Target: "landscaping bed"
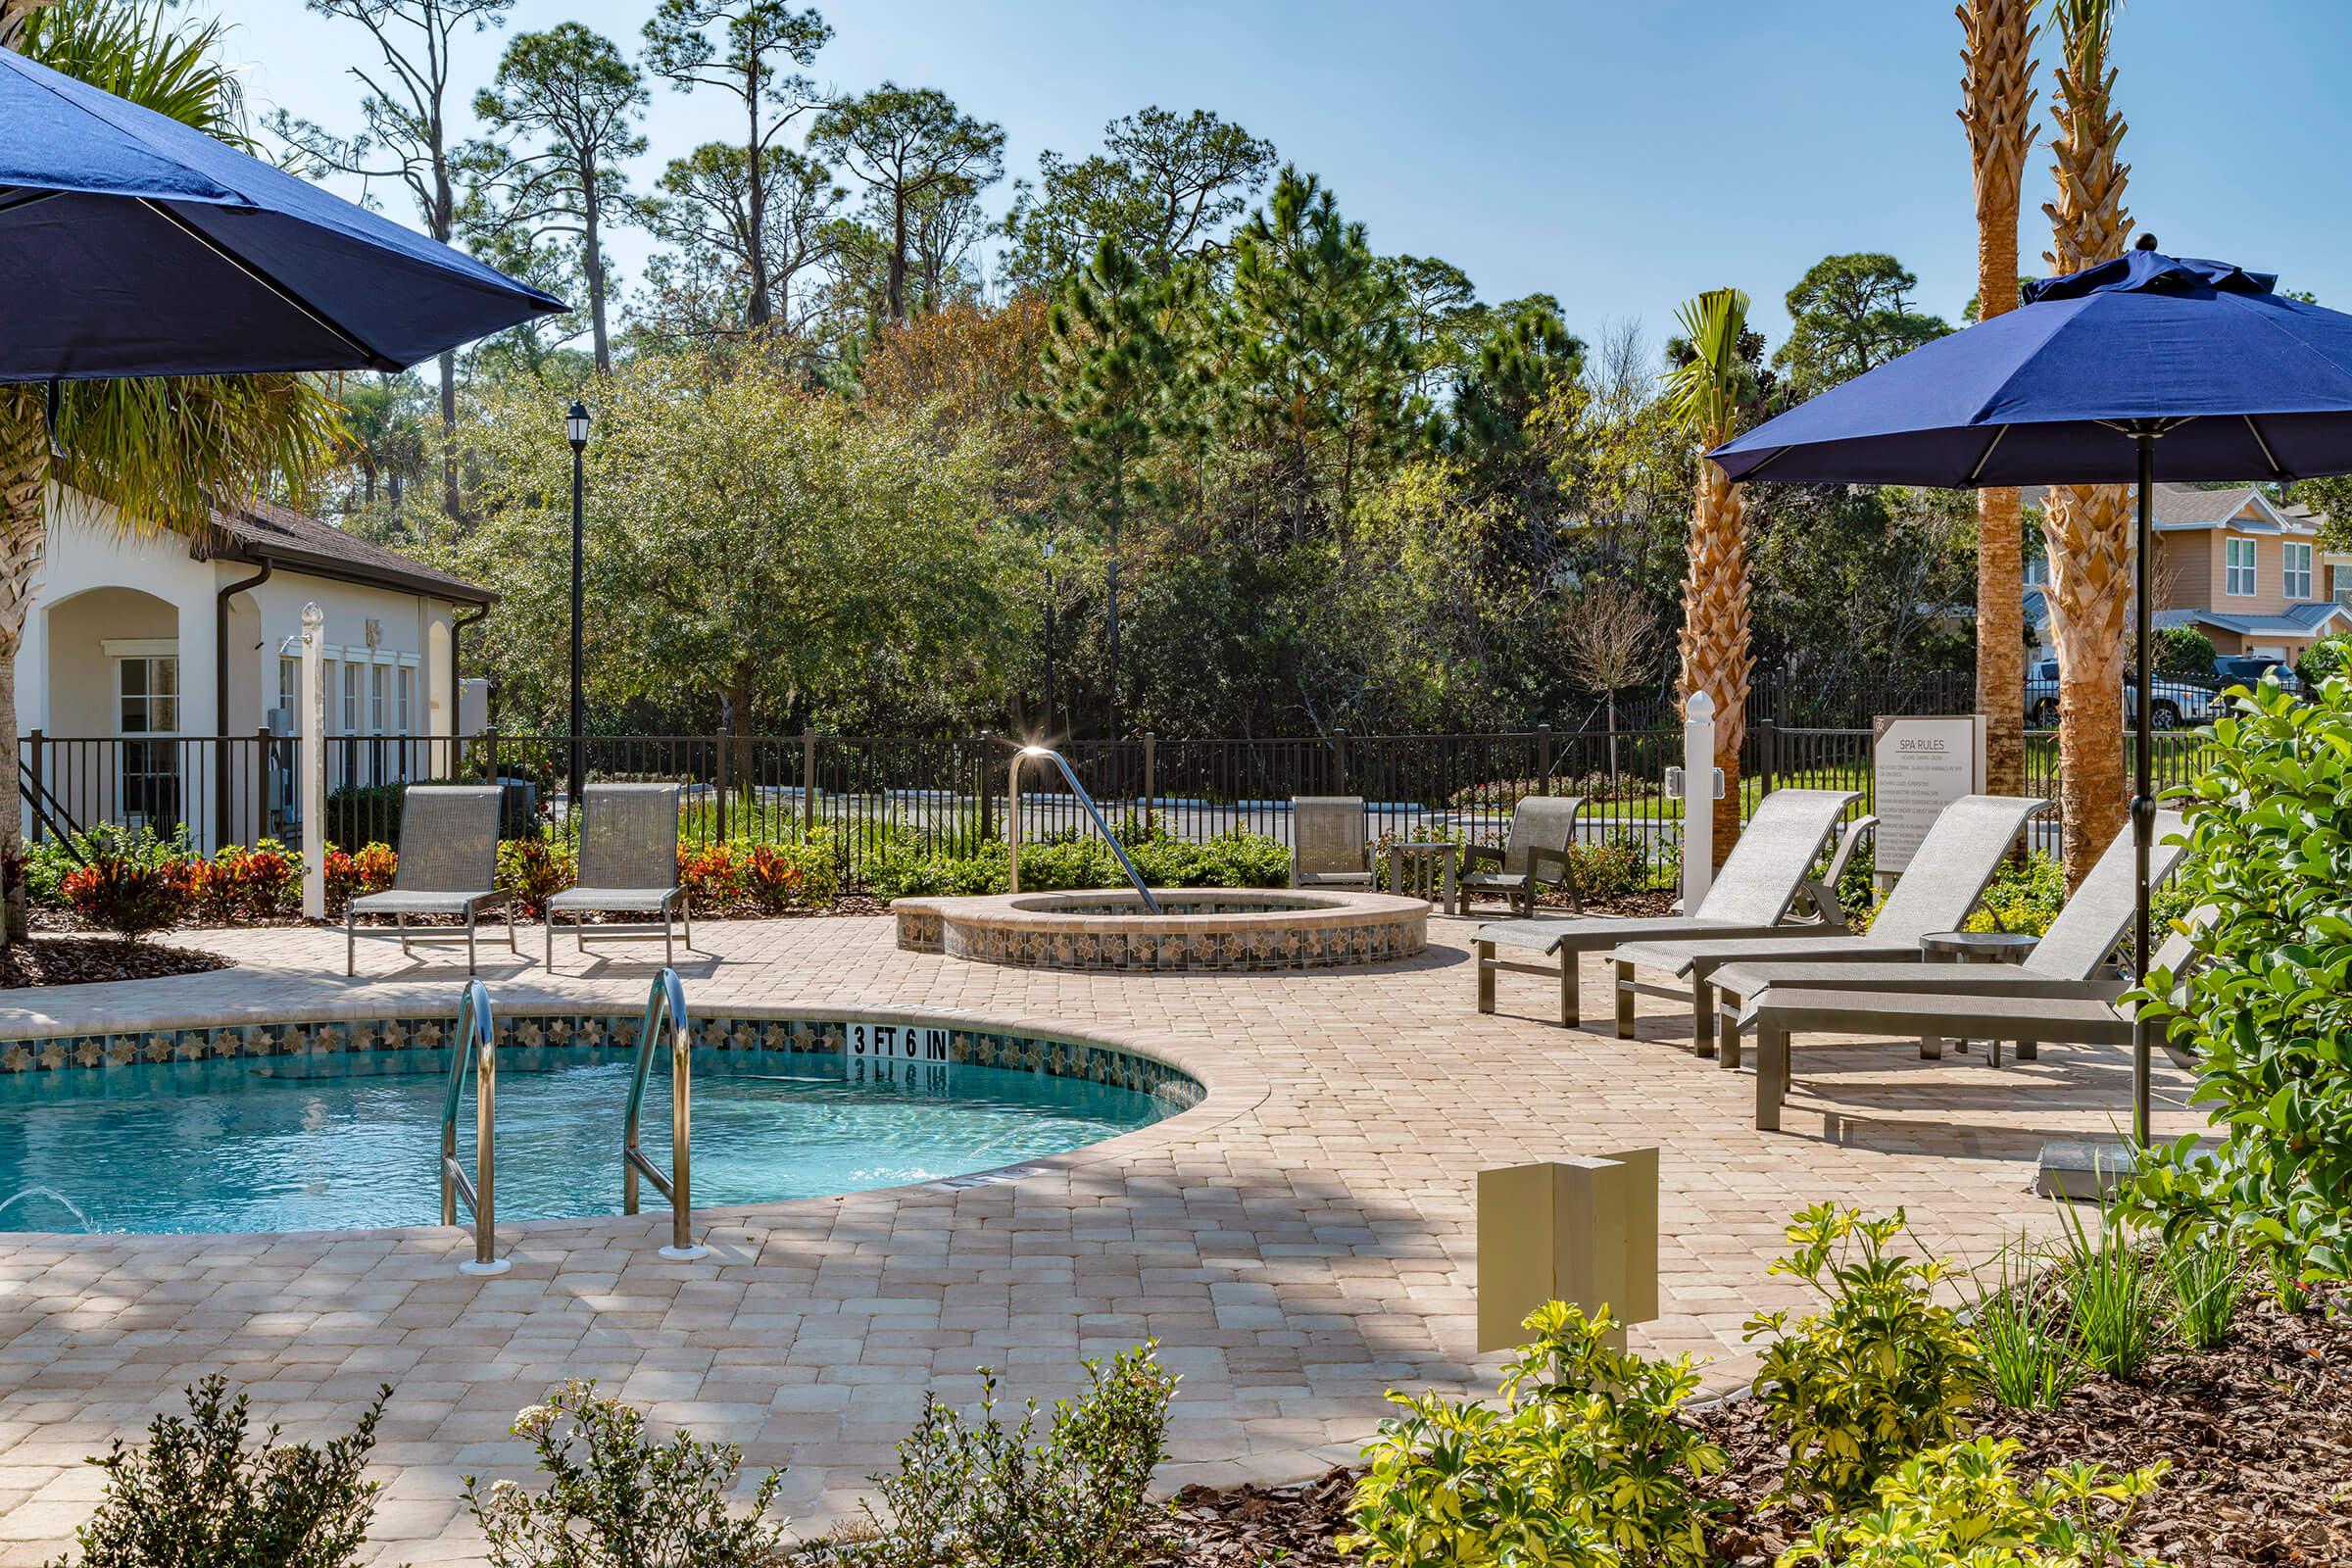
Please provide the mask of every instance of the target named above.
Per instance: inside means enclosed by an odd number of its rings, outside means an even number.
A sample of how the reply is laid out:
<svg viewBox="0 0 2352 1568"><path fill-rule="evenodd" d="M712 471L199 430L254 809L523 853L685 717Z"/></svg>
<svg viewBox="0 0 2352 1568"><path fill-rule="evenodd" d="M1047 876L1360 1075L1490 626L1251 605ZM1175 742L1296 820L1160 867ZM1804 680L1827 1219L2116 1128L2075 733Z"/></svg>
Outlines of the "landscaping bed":
<svg viewBox="0 0 2352 1568"><path fill-rule="evenodd" d="M103 937L40 935L0 952L0 990L168 977L233 967L233 960L218 954L151 943L131 942Z"/></svg>
<svg viewBox="0 0 2352 1568"><path fill-rule="evenodd" d="M2019 1441L2018 1469L2032 1473L2082 1459L2119 1471L2169 1459L2170 1471L2130 1519L2123 1539L2131 1549L2184 1568L2244 1568L2352 1564L2352 1292L2335 1291L2298 1314L2256 1300L2241 1307L2230 1342L2216 1351L2161 1353L2132 1382L2089 1376L2054 1410L2017 1410L1985 1401L1972 1415L1976 1434ZM1346 1529L1358 1471L1339 1468L1314 1481L1286 1487L1187 1488L1178 1499L1180 1548L1167 1559L1170 1568L1336 1568L1358 1561L1335 1550L1331 1540ZM1723 1568L1758 1568L1809 1532L1813 1518L1791 1504L1755 1505L1780 1488L1786 1450L1767 1429L1760 1401L1739 1397L1698 1410L1692 1424L1731 1454L1731 1467L1701 1484L1702 1494L1726 1506L1709 1531L1711 1561Z"/></svg>

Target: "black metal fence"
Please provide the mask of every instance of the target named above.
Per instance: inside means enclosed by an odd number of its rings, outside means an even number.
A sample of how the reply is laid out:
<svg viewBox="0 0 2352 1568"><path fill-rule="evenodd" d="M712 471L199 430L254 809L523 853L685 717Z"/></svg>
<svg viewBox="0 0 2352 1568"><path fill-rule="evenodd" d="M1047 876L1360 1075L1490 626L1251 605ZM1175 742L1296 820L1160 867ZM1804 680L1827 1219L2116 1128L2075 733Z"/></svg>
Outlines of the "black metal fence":
<svg viewBox="0 0 2352 1568"><path fill-rule="evenodd" d="M1380 838L1501 841L1517 799L1534 792L1585 796L1579 830L1586 842L1637 844L1659 886L1672 881L1681 838L1681 803L1663 794L1664 772L1682 760L1680 727L1602 732L1548 729L1490 734L1072 741L1063 752L1112 827L1200 841L1237 829L1288 840L1292 799L1319 794L1363 796ZM1004 835L1014 742L1003 736L859 737L801 734L581 737L578 762L587 780L664 779L686 786L681 842L826 840L845 878L857 882L885 854L961 854ZM269 838L299 844L305 833L296 770L299 743L291 737L60 738L35 734L21 739L26 833L37 843L102 822L185 831L200 851ZM339 849L397 840L401 787L429 780L500 780L509 792L508 831L567 831L571 738L484 733L465 738L340 736L326 742L325 839ZM1858 725L1801 726L1751 723L1742 753L1742 815L1770 789L1790 785L1853 789L1856 813L1872 808L1871 730ZM1030 766L1023 781L1020 831L1026 839L1090 831L1083 809L1054 768ZM2182 732L2156 737L2157 777L2166 787L2194 777L2209 742ZM2055 798L2058 789L2055 736L2029 737L2029 789ZM2036 848L2059 848L2055 820L2035 829Z"/></svg>

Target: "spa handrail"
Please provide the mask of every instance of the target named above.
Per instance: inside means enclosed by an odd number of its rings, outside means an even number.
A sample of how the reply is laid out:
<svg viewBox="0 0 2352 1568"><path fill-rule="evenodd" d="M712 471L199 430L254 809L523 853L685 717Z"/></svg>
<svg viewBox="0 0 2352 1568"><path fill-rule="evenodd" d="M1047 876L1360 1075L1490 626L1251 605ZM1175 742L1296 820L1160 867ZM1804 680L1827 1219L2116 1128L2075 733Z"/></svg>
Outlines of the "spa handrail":
<svg viewBox="0 0 2352 1568"><path fill-rule="evenodd" d="M1155 915L1165 912L1064 757L1054 749L1033 744L1017 749L1009 765L1006 827L1009 865L1008 892L1019 893L1020 774L1023 762L1034 758L1052 759L1149 910Z"/></svg>
<svg viewBox="0 0 2352 1568"><path fill-rule="evenodd" d="M672 1212L671 1242L659 1254L674 1261L707 1256L708 1249L694 1243L691 1227L690 1025L680 978L673 968L663 967L653 983L639 1032L637 1059L626 1109L622 1147L624 1212L634 1215L640 1211L640 1175L669 1200ZM664 1175L644 1152L640 1141L641 1114L656 1046L667 1024L672 1087L671 1171Z"/></svg>
<svg viewBox="0 0 2352 1568"><path fill-rule="evenodd" d="M486 988L479 980L468 980L463 994L454 1043L455 1054L446 1093L441 1141L441 1223L452 1227L458 1223L458 1201L462 1196L473 1223L475 1245L473 1260L459 1265L465 1273L492 1274L504 1272L509 1264L496 1256L495 1208L495 1102L496 1080L495 1024ZM468 1067L473 1066L476 1088L476 1178L469 1177L457 1155L457 1119Z"/></svg>

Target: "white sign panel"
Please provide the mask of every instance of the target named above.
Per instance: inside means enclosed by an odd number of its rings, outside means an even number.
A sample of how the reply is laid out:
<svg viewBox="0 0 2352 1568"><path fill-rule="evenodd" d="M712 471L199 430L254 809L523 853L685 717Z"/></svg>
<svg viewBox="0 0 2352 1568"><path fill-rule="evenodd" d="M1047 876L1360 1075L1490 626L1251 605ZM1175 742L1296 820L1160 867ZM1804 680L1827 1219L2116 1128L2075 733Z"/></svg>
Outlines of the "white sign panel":
<svg viewBox="0 0 2352 1568"><path fill-rule="evenodd" d="M850 1023L845 1026L846 1054L853 1059L947 1062L950 1058L951 1031L945 1028L907 1024Z"/></svg>
<svg viewBox="0 0 2352 1568"><path fill-rule="evenodd" d="M1879 819L1875 844L1876 872L1882 883L1905 870L1930 827L1945 807L1963 796L1982 791L1984 772L1983 715L1878 717L1874 725L1875 812Z"/></svg>

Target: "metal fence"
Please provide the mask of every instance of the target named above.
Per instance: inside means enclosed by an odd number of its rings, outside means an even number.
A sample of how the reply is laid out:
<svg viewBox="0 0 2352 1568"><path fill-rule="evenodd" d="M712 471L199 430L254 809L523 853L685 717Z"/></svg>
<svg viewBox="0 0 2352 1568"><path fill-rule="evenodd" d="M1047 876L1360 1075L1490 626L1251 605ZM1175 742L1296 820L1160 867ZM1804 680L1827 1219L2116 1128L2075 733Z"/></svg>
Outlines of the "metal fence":
<svg viewBox="0 0 2352 1568"><path fill-rule="evenodd" d="M1584 795L1583 841L1637 843L1658 886L1672 881L1681 836L1681 803L1663 795L1664 771L1682 760L1679 727L1596 732L1544 729L1489 734L1075 741L1064 752L1110 822L1198 842L1240 829L1288 841L1294 797L1357 794L1367 801L1379 838L1501 841L1515 801L1531 792ZM710 735L582 737L576 744L587 780L665 779L686 785L681 842L792 841L821 833L846 879L857 882L887 853L961 855L1004 834L1012 741L1003 736L858 737L809 734L779 737ZM304 838L293 737L59 738L35 734L22 738L25 831L37 843L105 822L185 832L199 851L270 837L294 845ZM337 848L397 841L402 786L431 780L501 780L509 792L508 832L567 831L571 738L485 733L465 738L335 736L327 741L325 840ZM1752 723L1743 750L1742 815L1770 789L1789 785L1854 789L1856 813L1872 809L1871 731L1861 726L1799 726ZM1056 782L1034 772L1023 791L1021 833L1029 841L1087 828L1079 803ZM2208 742L2184 732L2156 737L2157 778L2166 787L2195 776ZM2029 737L2029 789L2057 796L2055 736ZM2060 848L2055 816L2035 828L2035 848Z"/></svg>

